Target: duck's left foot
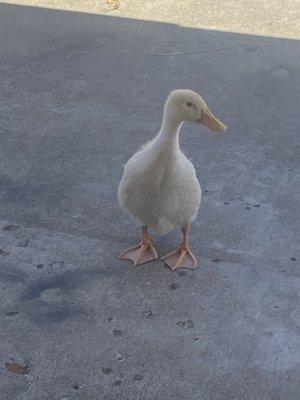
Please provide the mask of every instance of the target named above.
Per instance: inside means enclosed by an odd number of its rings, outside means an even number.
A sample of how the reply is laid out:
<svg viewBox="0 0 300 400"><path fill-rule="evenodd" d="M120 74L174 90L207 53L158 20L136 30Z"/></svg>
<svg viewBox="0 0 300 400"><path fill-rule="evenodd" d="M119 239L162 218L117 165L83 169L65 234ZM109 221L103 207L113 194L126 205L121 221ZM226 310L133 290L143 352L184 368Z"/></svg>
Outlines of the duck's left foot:
<svg viewBox="0 0 300 400"><path fill-rule="evenodd" d="M119 259L124 260L129 260L133 262L135 266L136 266L155 260L159 259L159 254L155 248L152 244L152 239L149 235L147 227L142 227L142 235L141 242L137 245L125 250L120 254Z"/></svg>
<svg viewBox="0 0 300 400"><path fill-rule="evenodd" d="M120 254L119 259L122 260L129 260L133 262L135 267L136 266L152 261L157 260L159 257L158 253L154 246L150 243L141 242L141 243L137 245L125 250Z"/></svg>
<svg viewBox="0 0 300 400"><path fill-rule="evenodd" d="M193 254L191 250L188 246L181 246L176 250L171 252L160 258L173 270L173 271L180 268L195 269L197 266L197 261Z"/></svg>

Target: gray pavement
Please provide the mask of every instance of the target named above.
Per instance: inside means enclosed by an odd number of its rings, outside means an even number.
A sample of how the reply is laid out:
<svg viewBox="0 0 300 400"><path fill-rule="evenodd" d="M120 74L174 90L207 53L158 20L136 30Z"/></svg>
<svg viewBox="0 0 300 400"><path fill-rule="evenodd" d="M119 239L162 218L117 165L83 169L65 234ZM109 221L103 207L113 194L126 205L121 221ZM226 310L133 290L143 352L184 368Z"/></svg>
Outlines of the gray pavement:
<svg viewBox="0 0 300 400"><path fill-rule="evenodd" d="M5 3L14 4L32 5L57 9L78 11L91 13L102 14L155 21L176 23L182 26L212 29L217 30L255 34L300 39L300 0L214 0L147 0L51 0L6 0Z"/></svg>
<svg viewBox="0 0 300 400"><path fill-rule="evenodd" d="M299 395L300 354L299 345L299 247L297 231L299 224L299 41L187 28L171 24L0 4L0 283L0 361L0 400L11 400L295 400ZM200 92L219 118L231 127L229 135L217 135L195 126L185 126L181 136L182 146L194 163L205 194L199 216L192 229L192 249L201 262L198 270L173 273L158 261L135 269L130 263L118 262L117 255L123 248L136 242L139 232L133 221L119 209L116 194L124 163L140 144L152 137L159 129L163 102L173 88L189 88ZM155 237L161 253L173 248L181 238L178 231L164 237ZM15 363L28 367L17 369Z"/></svg>

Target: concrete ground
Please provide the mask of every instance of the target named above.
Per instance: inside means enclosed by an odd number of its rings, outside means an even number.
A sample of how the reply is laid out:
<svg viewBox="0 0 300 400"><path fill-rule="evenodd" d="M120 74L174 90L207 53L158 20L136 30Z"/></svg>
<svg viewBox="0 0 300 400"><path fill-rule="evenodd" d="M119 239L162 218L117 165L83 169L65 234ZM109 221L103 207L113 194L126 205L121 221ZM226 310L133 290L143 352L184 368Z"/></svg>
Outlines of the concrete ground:
<svg viewBox="0 0 300 400"><path fill-rule="evenodd" d="M175 23L184 26L226 31L238 32L300 39L300 0L216 0L183 0L179 1L169 0L79 0L6 0L5 3L14 4L31 5L50 8L103 14L163 22Z"/></svg>
<svg viewBox="0 0 300 400"><path fill-rule="evenodd" d="M299 288L299 166L299 41L184 27L178 25L106 16L0 4L0 134L0 296L0 400L296 400L300 391L299 300L296 293ZM193 159L204 193L201 210L192 230L192 249L201 262L198 270L173 273L159 261L136 268L117 259L119 251L137 241L138 230L134 223L119 207L116 194L124 163L140 144L152 137L159 128L163 103L169 91L175 88L190 88L200 92L219 118L231 127L228 135L213 134L204 128L185 125L181 138L184 151ZM178 231L164 237L157 237L157 246L162 253L173 248L181 238Z"/></svg>

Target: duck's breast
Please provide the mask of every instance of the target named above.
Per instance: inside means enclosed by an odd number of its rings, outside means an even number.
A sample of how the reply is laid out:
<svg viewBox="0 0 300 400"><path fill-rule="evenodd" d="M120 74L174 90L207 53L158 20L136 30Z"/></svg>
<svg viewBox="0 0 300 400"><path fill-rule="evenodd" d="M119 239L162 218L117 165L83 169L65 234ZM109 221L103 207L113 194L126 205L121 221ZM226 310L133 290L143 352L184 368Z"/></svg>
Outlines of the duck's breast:
<svg viewBox="0 0 300 400"><path fill-rule="evenodd" d="M201 200L201 191L199 183L197 179L195 169L193 165L181 152L171 157L168 153L164 154L153 154L147 148L132 156L125 166L123 176L119 188L118 195L122 207L137 218L141 224L152 228L163 235L177 226L182 226L193 221L196 218Z"/></svg>
<svg viewBox="0 0 300 400"><path fill-rule="evenodd" d="M197 178L195 169L192 163L181 153L180 155L173 164L168 174L165 174L163 181L162 181L158 208L160 211L160 226L159 231L168 231L177 226L183 226L194 221L197 215L201 201L201 189Z"/></svg>
<svg viewBox="0 0 300 400"><path fill-rule="evenodd" d="M162 181L164 174L164 166L160 161L158 157L152 154L148 149L144 149L132 156L126 164L124 168L124 172L119 186L118 195L120 203L124 209L137 218L138 218L141 223L148 226L152 226L156 225L159 217L155 206L158 200Z"/></svg>

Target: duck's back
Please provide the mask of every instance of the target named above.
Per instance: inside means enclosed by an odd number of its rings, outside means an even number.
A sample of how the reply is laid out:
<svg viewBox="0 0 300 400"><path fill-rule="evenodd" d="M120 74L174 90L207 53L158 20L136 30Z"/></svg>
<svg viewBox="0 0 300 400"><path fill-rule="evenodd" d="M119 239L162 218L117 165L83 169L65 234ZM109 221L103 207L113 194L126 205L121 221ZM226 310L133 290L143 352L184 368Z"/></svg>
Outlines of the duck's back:
<svg viewBox="0 0 300 400"><path fill-rule="evenodd" d="M183 226L188 223L193 222L197 215L201 200L201 191L194 167L181 151L177 152L175 157L167 152L155 152L153 148L154 144L150 144L131 157L125 166L123 176L119 188L118 194L120 202L124 209L136 217L143 226L147 226L154 229L160 234L164 234L178 226Z"/></svg>

